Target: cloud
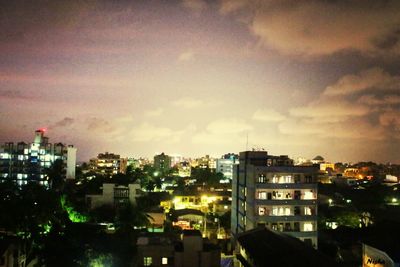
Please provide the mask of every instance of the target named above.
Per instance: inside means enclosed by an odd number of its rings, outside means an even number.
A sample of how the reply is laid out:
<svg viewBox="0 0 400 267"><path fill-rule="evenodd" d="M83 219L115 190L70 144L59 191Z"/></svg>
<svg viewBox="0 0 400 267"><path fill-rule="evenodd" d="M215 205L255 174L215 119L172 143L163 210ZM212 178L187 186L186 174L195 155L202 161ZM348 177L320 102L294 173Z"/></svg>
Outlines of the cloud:
<svg viewBox="0 0 400 267"><path fill-rule="evenodd" d="M283 54L313 56L329 55L344 50L356 50L365 53L400 53L400 35L398 28L400 21L400 2L395 0L381 1L360 1L356 0L344 1L294 0L271 1L253 0L232 1L222 0L220 12L225 15L245 10L251 17L248 28L259 38L260 43L266 47L278 50Z"/></svg>
<svg viewBox="0 0 400 267"><path fill-rule="evenodd" d="M252 119L254 120L263 121L276 122L280 121L285 120L286 117L278 112L272 109L259 109L253 114Z"/></svg>
<svg viewBox="0 0 400 267"><path fill-rule="evenodd" d="M243 120L232 118L226 118L224 119L218 119L209 123L206 127L206 129L193 135L192 138L192 142L196 144L223 145L232 144L230 145L235 145L239 142L245 144L245 132L253 131L253 126L247 123Z"/></svg>
<svg viewBox="0 0 400 267"><path fill-rule="evenodd" d="M194 53L191 51L186 51L182 53L181 53L178 58L178 61L183 62L190 61L194 60Z"/></svg>
<svg viewBox="0 0 400 267"><path fill-rule="evenodd" d="M226 14L234 13L246 7L251 4L250 0L221 0L220 12L225 15Z"/></svg>
<svg viewBox="0 0 400 267"><path fill-rule="evenodd" d="M157 117L163 114L164 113L164 109L160 107L152 110L150 110L145 112L145 116L150 117Z"/></svg>
<svg viewBox="0 0 400 267"><path fill-rule="evenodd" d="M400 104L400 95L387 95L381 98L379 98L373 95L362 95L358 100L359 103L365 104L373 106L378 105L396 105Z"/></svg>
<svg viewBox="0 0 400 267"><path fill-rule="evenodd" d="M392 76L380 68L373 68L366 70L362 71L358 74L346 75L340 79L334 84L329 86L325 89L324 94L330 96L352 94L372 88L377 89L383 90L387 90L400 89L400 76Z"/></svg>
<svg viewBox="0 0 400 267"><path fill-rule="evenodd" d="M293 108L289 110L290 114L295 117L312 119L317 120L324 122L338 122L343 121L351 117L363 116L369 113L370 109L363 105L356 103L352 103L342 99L338 100L325 99L313 102L306 106L302 107Z"/></svg>
<svg viewBox="0 0 400 267"><path fill-rule="evenodd" d="M394 125L398 127L400 127L400 111L396 110L398 111L391 110L383 113L380 115L379 120L381 125L386 126ZM399 130L400 130L400 128L396 129Z"/></svg>
<svg viewBox="0 0 400 267"><path fill-rule="evenodd" d="M108 121L102 118L92 117L93 118L89 118L86 120L87 126L87 128L89 131L101 133L109 133L113 132L116 128Z"/></svg>
<svg viewBox="0 0 400 267"><path fill-rule="evenodd" d="M202 11L206 9L208 5L207 4L204 0L183 0L183 4L185 7L197 12L198 12Z"/></svg>
<svg viewBox="0 0 400 267"><path fill-rule="evenodd" d="M318 124L310 122L299 120L293 119L291 119L284 122L280 123L278 127L281 133L291 135L304 135L323 134L325 130L321 128Z"/></svg>
<svg viewBox="0 0 400 267"><path fill-rule="evenodd" d="M336 82L328 87L321 93L317 99L305 105L289 109L288 119L280 123L278 127L281 133L291 136L307 135L320 138L339 139L351 139L383 141L393 137L400 138L398 112L400 101L400 96L398 92L398 76L393 76L380 69L375 68L363 71L357 74L351 74L343 76Z"/></svg>
<svg viewBox="0 0 400 267"><path fill-rule="evenodd" d="M24 93L18 90L0 90L0 99L11 99L24 100L33 99L34 97L33 95ZM1 75L0 77L0 82L1 80Z"/></svg>
<svg viewBox="0 0 400 267"><path fill-rule="evenodd" d="M212 133L213 134L232 134L239 133L252 130L254 128L243 120L236 119L232 119L228 118L229 119L219 119L212 122L208 124L206 128L208 132Z"/></svg>
<svg viewBox="0 0 400 267"><path fill-rule="evenodd" d="M202 100L196 99L189 97L184 97L179 99L178 99L172 102L173 105L179 107L185 108L187 109L196 108L201 106L204 104Z"/></svg>
<svg viewBox="0 0 400 267"><path fill-rule="evenodd" d="M132 129L131 132L132 141L137 142L148 142L161 141L171 143L175 143L180 141L182 136L185 131L184 130L180 131L175 131L169 128L165 127L156 126L148 123L142 123L142 124Z"/></svg>
<svg viewBox="0 0 400 267"><path fill-rule="evenodd" d="M61 120L55 123L51 126L49 127L54 128L63 127L67 127L73 124L75 121L74 119L69 117L66 117Z"/></svg>

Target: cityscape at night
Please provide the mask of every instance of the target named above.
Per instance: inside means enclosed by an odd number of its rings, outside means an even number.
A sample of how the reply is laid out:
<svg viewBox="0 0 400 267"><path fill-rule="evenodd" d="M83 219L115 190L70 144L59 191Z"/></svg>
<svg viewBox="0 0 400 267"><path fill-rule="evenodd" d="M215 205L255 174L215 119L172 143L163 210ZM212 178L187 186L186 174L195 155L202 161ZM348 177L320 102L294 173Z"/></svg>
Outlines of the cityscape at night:
<svg viewBox="0 0 400 267"><path fill-rule="evenodd" d="M177 267L248 267L290 266L397 267L400 263L400 0L120 0L4 0L0 5L0 267L43 267L47 266L110 267L172 266Z"/></svg>

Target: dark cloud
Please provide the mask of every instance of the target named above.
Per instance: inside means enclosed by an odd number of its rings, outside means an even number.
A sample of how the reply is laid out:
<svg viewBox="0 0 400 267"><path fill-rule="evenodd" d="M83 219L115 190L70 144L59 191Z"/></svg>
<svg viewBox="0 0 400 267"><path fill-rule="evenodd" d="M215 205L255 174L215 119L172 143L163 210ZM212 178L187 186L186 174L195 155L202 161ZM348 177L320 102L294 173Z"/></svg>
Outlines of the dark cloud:
<svg viewBox="0 0 400 267"><path fill-rule="evenodd" d="M102 118L93 117L86 120L87 125L87 129L90 131L96 131L106 133L110 133L114 131L114 127L112 126L110 122Z"/></svg>
<svg viewBox="0 0 400 267"><path fill-rule="evenodd" d="M0 88L0 99L20 99L22 100L31 99L34 97L32 96L24 93L18 90L1 90Z"/></svg>
<svg viewBox="0 0 400 267"><path fill-rule="evenodd" d="M73 124L75 121L74 119L69 117L66 117L61 120L53 124L51 127L52 128L67 127Z"/></svg>
<svg viewBox="0 0 400 267"><path fill-rule="evenodd" d="M222 1L221 14L237 13L239 9L250 10L248 22L253 33L254 33L266 47L275 49L284 54L313 56L328 55L345 50L354 50L366 53L374 53L389 52L400 55L399 35L400 15L400 2L396 0L374 1L361 1L357 0L343 1L297 0L270 1L252 0L236 0L234 1Z"/></svg>

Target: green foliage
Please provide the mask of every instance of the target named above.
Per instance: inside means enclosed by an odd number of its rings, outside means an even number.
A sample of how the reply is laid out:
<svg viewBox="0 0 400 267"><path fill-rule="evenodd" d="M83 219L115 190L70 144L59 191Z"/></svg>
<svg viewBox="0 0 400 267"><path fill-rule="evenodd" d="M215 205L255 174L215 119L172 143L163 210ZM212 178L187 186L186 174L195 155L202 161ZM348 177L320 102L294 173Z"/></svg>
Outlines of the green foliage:
<svg viewBox="0 0 400 267"><path fill-rule="evenodd" d="M40 185L35 183L30 183L19 189L15 188L11 185L8 185L8 190L7 188L1 188L8 192L6 196L0 203L0 214L7 214L7 216L0 216L0 225L7 230L17 233L23 238L36 240L40 239L42 235L48 233L49 227L54 225L58 228L62 227L65 223L65 216L58 199L58 195L52 191L47 189ZM2 187L7 187L4 183Z"/></svg>
<svg viewBox="0 0 400 267"><path fill-rule="evenodd" d="M49 180L50 185L53 190L58 192L63 190L65 182L64 178L65 176L64 162L60 159L56 159L58 160L55 160L50 168L46 170L46 173Z"/></svg>
<svg viewBox="0 0 400 267"><path fill-rule="evenodd" d="M218 185L220 181L220 180L224 179L224 177L222 173L217 173L210 170L212 169L206 168L202 168L198 167L192 169L191 176L192 179L196 179L197 183L202 184L204 184L210 186Z"/></svg>
<svg viewBox="0 0 400 267"><path fill-rule="evenodd" d="M88 216L82 214L76 211L67 200L66 196L64 195L63 194L60 198L60 202L63 210L66 211L71 222L78 223L87 222L88 220Z"/></svg>
<svg viewBox="0 0 400 267"><path fill-rule="evenodd" d="M147 215L144 211L141 206L128 204L119 208L117 211L117 217L116 219L118 224L122 226L128 226L134 228L139 228L149 226L151 217Z"/></svg>
<svg viewBox="0 0 400 267"><path fill-rule="evenodd" d="M340 211L335 215L333 219L337 222L339 226L345 226L353 228L359 228L360 226L360 215L358 212L346 211Z"/></svg>

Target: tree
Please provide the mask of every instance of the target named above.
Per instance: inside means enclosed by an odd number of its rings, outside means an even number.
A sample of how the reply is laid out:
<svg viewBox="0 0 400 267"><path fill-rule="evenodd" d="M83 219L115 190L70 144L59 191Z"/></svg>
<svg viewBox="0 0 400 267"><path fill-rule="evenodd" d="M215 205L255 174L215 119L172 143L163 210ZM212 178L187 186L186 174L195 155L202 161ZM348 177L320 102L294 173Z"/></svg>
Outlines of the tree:
<svg viewBox="0 0 400 267"><path fill-rule="evenodd" d="M50 187L54 190L54 191L59 192L63 191L65 183L65 173L64 164L62 160L58 159L53 162L53 163L50 168L47 169L46 173L49 180Z"/></svg>
<svg viewBox="0 0 400 267"><path fill-rule="evenodd" d="M140 206L136 205L131 205L129 202L128 204L122 207L117 210L117 221L121 226L126 227L127 226L133 228L137 227L138 228L149 226L151 217L144 212L144 211Z"/></svg>

